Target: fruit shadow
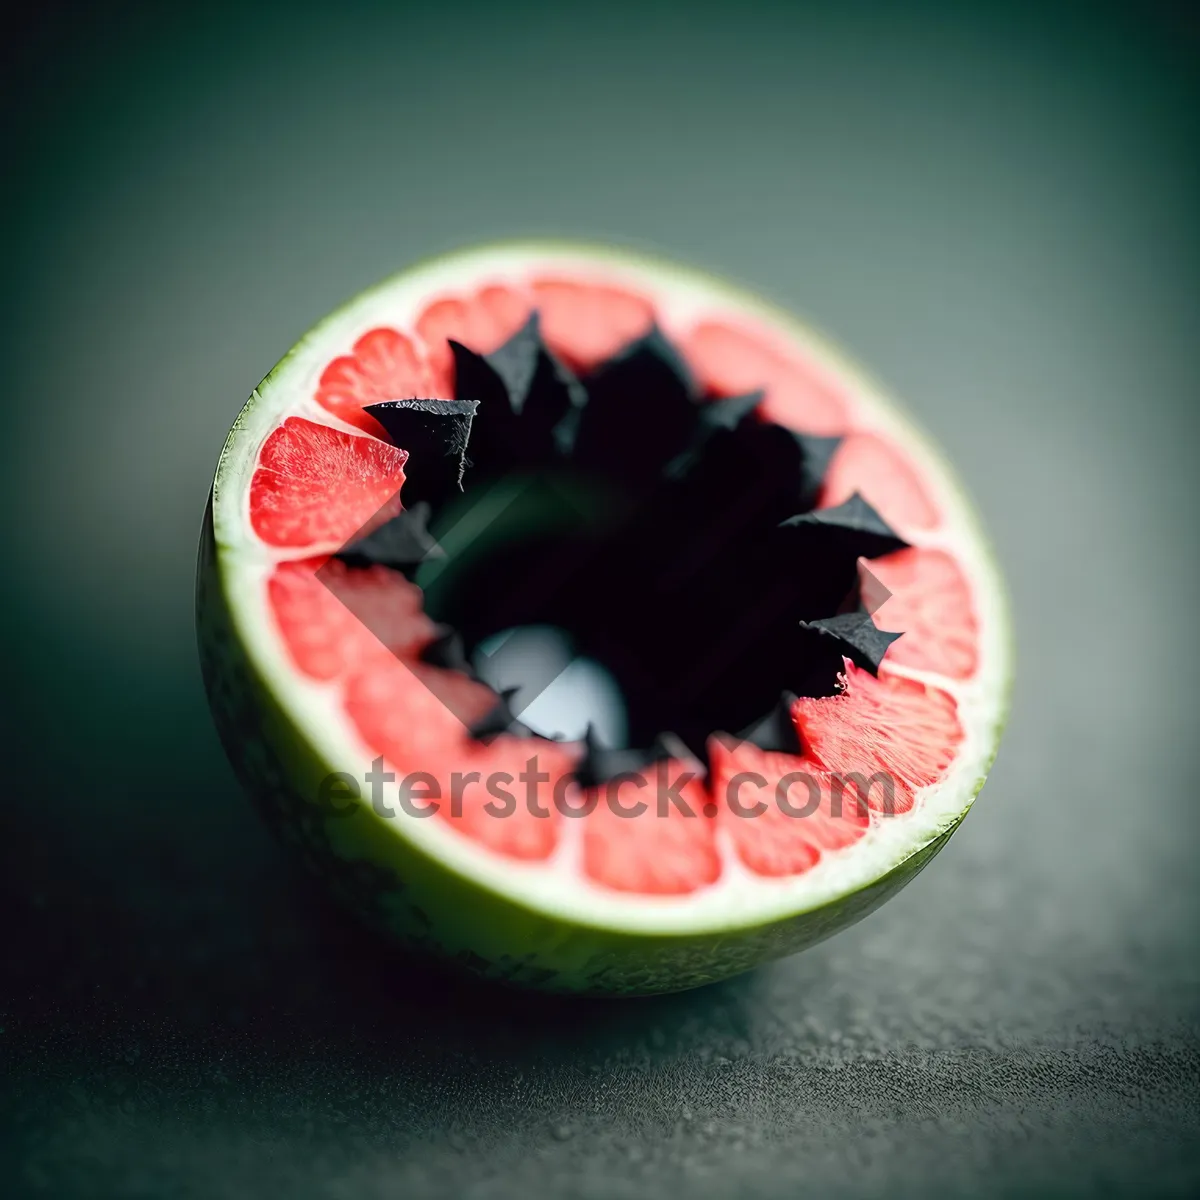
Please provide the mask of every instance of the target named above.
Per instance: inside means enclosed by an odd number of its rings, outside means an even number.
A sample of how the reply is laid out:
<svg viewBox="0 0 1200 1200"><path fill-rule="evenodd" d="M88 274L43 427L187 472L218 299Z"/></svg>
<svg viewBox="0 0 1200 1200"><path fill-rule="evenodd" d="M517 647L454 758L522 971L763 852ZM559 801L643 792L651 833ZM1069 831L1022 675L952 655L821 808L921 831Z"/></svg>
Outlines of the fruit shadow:
<svg viewBox="0 0 1200 1200"><path fill-rule="evenodd" d="M296 871L290 892L299 914L312 931L313 969L323 973L325 984L340 996L357 1035L390 1039L398 1029L402 1040L419 1027L422 1039L451 1051L469 1051L472 1057L512 1061L571 1054L580 1064L610 1062L615 1058L650 1052L658 1060L707 1048L714 1041L745 1038L757 1007L761 971L680 992L645 996L591 996L537 991L481 978L427 954L402 949L341 909L313 882Z"/></svg>

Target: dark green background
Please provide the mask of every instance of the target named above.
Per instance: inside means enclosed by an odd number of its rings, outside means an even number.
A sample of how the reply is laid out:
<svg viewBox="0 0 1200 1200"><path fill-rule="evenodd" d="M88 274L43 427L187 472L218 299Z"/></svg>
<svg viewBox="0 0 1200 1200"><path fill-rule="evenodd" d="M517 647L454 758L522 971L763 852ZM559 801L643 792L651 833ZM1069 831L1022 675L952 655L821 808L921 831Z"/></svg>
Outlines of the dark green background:
<svg viewBox="0 0 1200 1200"><path fill-rule="evenodd" d="M1200 1186L1195 721L1197 358L1199 330L1196 22L1169 6L860 5L360 6L81 7L58 3L4 37L3 487L9 536L3 593L10 695L2 835L5 940L0 1007L5 1194L294 1197L750 1195L1186 1193ZM421 255L500 234L611 236L732 274L805 312L861 354L944 442L977 495L1013 585L1021 664L1011 731L980 805L942 856L902 897L859 927L796 959L688 996L633 1003L556 1002L463 985L402 961L343 923L287 866L238 792L211 731L194 658L191 598L194 547L206 488L226 431L249 389L312 322L352 292Z"/></svg>

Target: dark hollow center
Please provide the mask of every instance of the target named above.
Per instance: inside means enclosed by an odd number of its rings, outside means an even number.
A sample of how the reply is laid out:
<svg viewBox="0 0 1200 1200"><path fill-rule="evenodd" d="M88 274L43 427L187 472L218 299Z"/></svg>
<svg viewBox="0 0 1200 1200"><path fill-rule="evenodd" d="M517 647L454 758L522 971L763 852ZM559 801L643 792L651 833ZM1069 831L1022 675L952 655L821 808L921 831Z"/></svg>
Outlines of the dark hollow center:
<svg viewBox="0 0 1200 1200"><path fill-rule="evenodd" d="M639 753L668 745L659 735L672 734L703 760L712 733L752 736L789 695L833 695L846 657L874 671L894 634L879 630L861 607L858 562L905 546L860 495L818 510L825 473L840 439L803 433L760 418L761 392L719 397L705 395L676 350L655 327L583 376L575 376L545 347L536 313L508 342L487 356L453 342L456 399L394 399L367 406L398 446L406 447L405 511L341 552L350 566L382 563L415 578L425 591L427 612L460 636L468 661L462 661L453 632L438 638L427 662L473 671L501 693L500 702L471 732L482 739L507 729L575 740L590 730L589 742ZM588 775L609 769L597 760L584 767Z"/></svg>
<svg viewBox="0 0 1200 1200"><path fill-rule="evenodd" d="M614 748L648 746L660 733L674 732L699 756L713 731L740 731L770 711L783 689L826 695L833 690L841 660L795 645L800 633L793 586L771 589L755 564L786 549L772 544L773 529L709 531L707 541L689 542L688 512L671 513L678 498L671 493L634 499L600 473L558 473L548 470L509 476L469 490L439 512L430 527L445 555L422 565L417 575L430 616L457 629L479 676L498 690L516 688L509 706L536 734L576 739L591 725L597 738ZM737 539L742 571L724 570L732 538ZM843 582L816 604L829 612L846 590Z"/></svg>

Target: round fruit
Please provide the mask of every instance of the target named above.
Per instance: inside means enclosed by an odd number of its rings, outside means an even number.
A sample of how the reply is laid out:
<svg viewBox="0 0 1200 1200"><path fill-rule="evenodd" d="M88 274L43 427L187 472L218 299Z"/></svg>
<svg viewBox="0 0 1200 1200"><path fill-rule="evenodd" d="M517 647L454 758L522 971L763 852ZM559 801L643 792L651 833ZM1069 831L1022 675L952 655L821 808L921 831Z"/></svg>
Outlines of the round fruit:
<svg viewBox="0 0 1200 1200"><path fill-rule="evenodd" d="M308 334L255 390L233 427L217 468L199 551L197 610L203 674L226 752L274 828L357 914L400 939L494 978L567 991L650 992L697 986L806 946L868 913L922 868L966 814L996 752L1007 701L1011 654L1002 585L962 491L939 456L875 385L794 319L727 285L679 267L603 249L531 242L472 250L422 265L362 295Z"/></svg>

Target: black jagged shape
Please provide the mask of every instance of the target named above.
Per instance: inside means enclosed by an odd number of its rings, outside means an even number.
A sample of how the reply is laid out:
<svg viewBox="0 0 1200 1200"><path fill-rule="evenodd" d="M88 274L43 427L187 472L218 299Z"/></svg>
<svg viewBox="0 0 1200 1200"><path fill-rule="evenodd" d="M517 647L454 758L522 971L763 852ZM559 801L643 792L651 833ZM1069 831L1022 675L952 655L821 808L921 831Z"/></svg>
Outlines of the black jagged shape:
<svg viewBox="0 0 1200 1200"><path fill-rule="evenodd" d="M477 740L489 741L496 737L503 735L526 737L532 736L532 731L518 720L511 707L512 698L520 688L506 688L498 694L496 702L493 707L469 728L470 735Z"/></svg>
<svg viewBox="0 0 1200 1200"><path fill-rule="evenodd" d="M599 742L590 724L584 736L584 754L576 768L575 774L580 787L591 788L619 778L643 775L647 769L662 761L673 759L696 764L696 757L682 740L672 733L660 733L646 747L613 749Z"/></svg>
<svg viewBox="0 0 1200 1200"><path fill-rule="evenodd" d="M815 503L830 461L840 442L841 438L806 435L774 423L754 421L744 423L737 429L745 445L740 455L744 471L748 471L754 463L785 487L794 498L797 509L807 509Z"/></svg>
<svg viewBox="0 0 1200 1200"><path fill-rule="evenodd" d="M622 536L608 548L612 559L604 564L606 577L646 577L663 607L676 609L675 624L693 643L715 620L728 621L742 606L748 591L759 591L782 572L795 576L791 562L772 546L776 525L803 505L807 497L800 443L786 432L783 439L769 437L770 430L746 411L732 430L718 426L701 432L692 446L676 459L658 484L638 505ZM778 453L786 446L795 451L789 458ZM694 604L696 594L704 595L704 606Z"/></svg>
<svg viewBox="0 0 1200 1200"><path fill-rule="evenodd" d="M546 348L536 314L501 347L485 356L454 342L456 400L395 400L367 408L408 454L402 516L338 554L350 564L381 562L410 576L436 545L424 524L427 516L446 544L461 515L479 526L437 573L417 574L432 615L449 622L419 656L427 664L476 676L470 659L484 639L507 628L548 625L564 631L575 654L602 662L623 692L629 748L603 747L589 728L576 778L587 787L669 758L702 760L713 732L772 751L803 753L791 712L795 697L836 695L846 659L875 672L896 634L878 629L863 606L860 561L902 549L906 544L859 494L834 508L815 508L839 438L798 433L762 417L762 391L715 399L703 397L676 350L657 326L578 379ZM507 690L470 732L483 741L504 733L535 737L513 712L512 697L518 689L529 704L547 684L539 675ZM454 504L449 525L439 510L479 484L479 506Z"/></svg>
<svg viewBox="0 0 1200 1200"><path fill-rule="evenodd" d="M426 664L444 669L459 671L474 676L473 666L466 654L462 636L451 627L443 625L438 627L434 638L424 646L419 655L421 661Z"/></svg>
<svg viewBox="0 0 1200 1200"><path fill-rule="evenodd" d="M802 627L812 630L833 642L839 652L859 666L876 675L888 647L903 635L899 632L891 632L879 629L870 614L862 611L854 611L800 623Z"/></svg>
<svg viewBox="0 0 1200 1200"><path fill-rule="evenodd" d="M905 548L909 545L891 529L877 512L858 492L838 506L800 513L782 522L782 527L789 530L807 530L817 534L820 540L854 551L857 557L875 558Z"/></svg>
<svg viewBox="0 0 1200 1200"><path fill-rule="evenodd" d="M669 341L656 326L599 367L585 382L587 402L581 413L572 452L574 462L582 468L599 471L639 487L654 481L668 462L685 449L696 435L701 409L691 373Z"/></svg>
<svg viewBox="0 0 1200 1200"><path fill-rule="evenodd" d="M690 475L663 488L637 510L629 527L611 545L601 573L605 579L641 579L628 614L622 613L623 596L613 597L604 616L611 624L626 616L621 628L630 658L656 663L664 680L683 678L697 689L713 687L751 691L763 708L739 714L744 723L760 715L784 687L798 689L814 650L796 634L798 620L834 614L857 597L859 555L873 555L904 544L854 503L847 514L835 509L831 521L793 527L783 514L794 513L801 500L814 501L820 480L805 481L806 441L776 427L752 422L771 436L767 445L780 452L773 466L754 439L739 433L714 436ZM814 460L827 464L832 439L812 439ZM698 647L704 647L705 663L695 666ZM727 464L739 482L728 486Z"/></svg>
<svg viewBox="0 0 1200 1200"><path fill-rule="evenodd" d="M506 401L507 409L515 416L520 416L532 389L540 359L545 352L540 333L540 321L535 311L518 331L493 352L481 355L452 339L449 343L456 362L456 396L490 402L494 397ZM495 384L502 390L502 394L496 393Z"/></svg>
<svg viewBox="0 0 1200 1200"><path fill-rule="evenodd" d="M734 396L714 399L699 404L691 437L688 443L674 458L670 459L662 469L663 479L669 484L682 484L706 462L706 455L711 453L710 442L713 438L734 433L743 423L752 419L752 415L761 403L765 395L761 390Z"/></svg>
<svg viewBox="0 0 1200 1200"><path fill-rule="evenodd" d="M804 751L793 717L793 709L798 696L790 692L784 692L774 707L762 718L738 734L740 741L749 743L764 751L801 755Z"/></svg>
<svg viewBox="0 0 1200 1200"><path fill-rule="evenodd" d="M431 510L429 503L419 502L338 552L335 556L353 568L380 565L395 569L411 579L418 567L427 560L444 556L444 552L430 533L427 526Z"/></svg>
<svg viewBox="0 0 1200 1200"><path fill-rule="evenodd" d="M456 397L480 401L471 435L469 457L472 479L506 472L527 464L542 464L567 451L573 440L579 412L586 398L578 379L545 347L536 311L521 329L496 350L485 356L455 341L449 342L455 361Z"/></svg>
<svg viewBox="0 0 1200 1200"><path fill-rule="evenodd" d="M802 456L802 482L806 503L815 503L832 459L844 439L838 436L807 435L778 426L786 431L801 448Z"/></svg>
<svg viewBox="0 0 1200 1200"><path fill-rule="evenodd" d="M732 396L714 398L706 401L700 406L699 423L701 429L714 431L721 429L732 432L752 413L759 407L766 395L760 390Z"/></svg>
<svg viewBox="0 0 1200 1200"><path fill-rule="evenodd" d="M665 467L665 475L672 489L664 497L667 507L687 515L673 518L673 526L683 527L685 540L711 542L710 553L733 529L765 534L797 513L807 511L816 501L825 472L840 439L799 434L776 424L761 421L745 408L731 429L718 420L702 419L692 443Z"/></svg>
<svg viewBox="0 0 1200 1200"><path fill-rule="evenodd" d="M466 451L478 402L474 400L415 399L391 400L366 406L365 410L381 424L395 444L410 453L405 465L404 498L409 506L419 501L426 501L435 511L443 504L461 494Z"/></svg>

